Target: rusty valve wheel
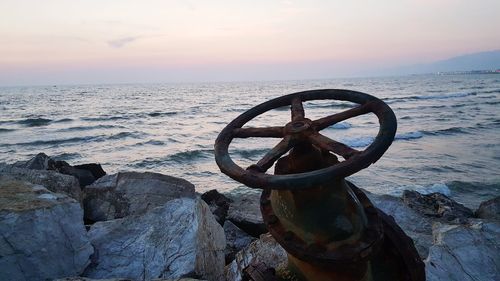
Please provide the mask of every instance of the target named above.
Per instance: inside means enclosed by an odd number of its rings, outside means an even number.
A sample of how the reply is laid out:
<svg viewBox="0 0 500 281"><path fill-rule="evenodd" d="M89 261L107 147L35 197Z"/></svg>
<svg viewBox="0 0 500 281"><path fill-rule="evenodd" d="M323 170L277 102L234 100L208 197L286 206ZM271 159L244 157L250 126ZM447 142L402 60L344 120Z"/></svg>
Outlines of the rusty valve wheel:
<svg viewBox="0 0 500 281"><path fill-rule="evenodd" d="M388 148L394 139L397 127L396 118L389 106L379 99L370 95L355 91L335 89L326 89L300 92L279 97L258 105L243 113L227 125L218 136L215 143L215 160L221 171L233 179L253 188L272 189L284 189L293 190L310 188L330 180L349 176L367 167L378 160ZM295 146L306 141L323 150L329 151L341 156L346 160L329 167L309 172L281 175L273 175L265 173L277 160ZM379 131L374 141L364 151L359 151L344 144L331 139L319 133L323 129L347 119L368 113L374 113L379 121ZM255 164L245 169L235 164L230 157L228 151L229 145L234 138L247 138L249 137L260 137L283 138L278 144L264 155L262 159ZM348 110L312 121L305 116L302 102L313 100L334 100L347 101L359 104L360 105ZM259 115L276 108L291 105L291 122L282 127L241 128L248 122Z"/></svg>

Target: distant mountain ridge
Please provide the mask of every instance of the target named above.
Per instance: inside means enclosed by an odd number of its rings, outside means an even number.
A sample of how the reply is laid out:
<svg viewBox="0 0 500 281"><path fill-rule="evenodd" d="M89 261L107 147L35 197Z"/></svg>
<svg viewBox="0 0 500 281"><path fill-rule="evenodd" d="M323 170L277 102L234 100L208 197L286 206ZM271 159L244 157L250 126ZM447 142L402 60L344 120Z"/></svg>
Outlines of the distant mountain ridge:
<svg viewBox="0 0 500 281"><path fill-rule="evenodd" d="M463 71L480 70L493 70L500 69L500 49L498 50L488 51L469 54L454 57L426 64L420 64L396 68L389 71L390 72L394 72L398 74L419 74L445 72Z"/></svg>

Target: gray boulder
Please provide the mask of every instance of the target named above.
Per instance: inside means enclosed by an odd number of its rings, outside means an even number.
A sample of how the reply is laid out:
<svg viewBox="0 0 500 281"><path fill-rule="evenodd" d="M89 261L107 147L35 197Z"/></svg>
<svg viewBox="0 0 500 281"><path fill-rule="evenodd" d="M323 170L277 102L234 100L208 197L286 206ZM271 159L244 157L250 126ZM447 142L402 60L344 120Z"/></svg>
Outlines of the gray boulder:
<svg viewBox="0 0 500 281"><path fill-rule="evenodd" d="M459 203L456 202L445 195L440 193L422 194L415 191L405 190L403 193L402 200L406 205L424 216L432 218L436 221L439 221L445 223L466 223L468 219L472 218L474 214L472 210Z"/></svg>
<svg viewBox="0 0 500 281"><path fill-rule="evenodd" d="M141 215L133 215L125 218L95 223L89 231L89 235L96 252L92 259L92 263L82 275L91 278L130 278L136 280L147 280L158 278L202 277L208 280L223 280L225 237L222 227L217 223L205 202L198 198L181 198L168 201L164 205L151 210Z"/></svg>
<svg viewBox="0 0 500 281"><path fill-rule="evenodd" d="M83 277L69 277L65 278L59 279L53 281L137 281L129 278L121 278L101 279L95 279ZM188 278L177 278L173 279L153 279L150 281L205 281L207 280Z"/></svg>
<svg viewBox="0 0 500 281"><path fill-rule="evenodd" d="M415 246L419 253L420 257L424 258L427 257L429 248L432 244L432 219L424 216L406 205L401 198L388 195L379 195L363 190L373 204L378 208L387 214L393 217L397 223L409 237L413 239Z"/></svg>
<svg viewBox="0 0 500 281"><path fill-rule="evenodd" d="M20 181L12 177L0 176L0 280L43 280L81 274L89 262L89 258L93 251L83 224L83 212L78 202L63 194L53 193L42 186Z"/></svg>
<svg viewBox="0 0 500 281"><path fill-rule="evenodd" d="M224 195L218 192L218 191L214 189L206 192L201 195L201 199L202 199L207 203L219 224L224 225L231 200Z"/></svg>
<svg viewBox="0 0 500 281"><path fill-rule="evenodd" d="M482 202L476 212L476 216L483 219L500 220L500 196L497 197L487 201Z"/></svg>
<svg viewBox="0 0 500 281"><path fill-rule="evenodd" d="M445 225L437 224L434 230L434 244L429 250L429 255L425 262L426 266L427 281L487 281L500 280L500 224L497 222L485 222L477 221L465 226L459 225Z"/></svg>
<svg viewBox="0 0 500 281"><path fill-rule="evenodd" d="M247 246L256 239L243 231L235 225L230 221L225 221L223 227L225 233L226 239L226 243L225 256L226 264L234 260L236 253Z"/></svg>
<svg viewBox="0 0 500 281"><path fill-rule="evenodd" d="M262 234L267 232L267 228L263 221L260 209L260 193L250 193L245 195L237 196L231 196L230 198L232 202L229 207L227 214L227 220L229 220L241 229L252 236L257 237Z"/></svg>
<svg viewBox="0 0 500 281"><path fill-rule="evenodd" d="M195 198L195 190L194 185L183 179L156 173L121 172L116 174L106 175L84 189L84 198L83 202L85 213L85 219L91 221L103 221L118 218L122 218L129 215L141 214L155 207L160 206L173 199L183 197Z"/></svg>
<svg viewBox="0 0 500 281"><path fill-rule="evenodd" d="M56 160L48 156L44 153L40 153L28 161L20 161L13 164L13 166L20 168L30 169L37 170L52 170L57 172L75 177L78 181L81 188L91 184L96 180L100 178L106 174L102 168L100 164L91 163L73 166L64 161Z"/></svg>
<svg viewBox="0 0 500 281"><path fill-rule="evenodd" d="M27 161L19 161L13 164L13 166L20 168L30 169L37 170L54 170L55 168L55 161L44 153L39 153L34 157Z"/></svg>
<svg viewBox="0 0 500 281"><path fill-rule="evenodd" d="M35 184L43 185L45 187L49 190L56 193L62 193L81 202L82 198L82 195L78 180L73 176L61 174L55 171L21 168L14 165L0 164L0 175L5 175L22 181L26 181Z"/></svg>
<svg viewBox="0 0 500 281"><path fill-rule="evenodd" d="M254 263L264 263L267 267L271 267L279 270L286 267L287 259L287 255L285 251L274 239L269 233L267 233L260 236L260 239L253 242L245 248L236 254L236 258L230 264L225 267L225 276L227 281L241 281L243 276L243 270L251 264Z"/></svg>

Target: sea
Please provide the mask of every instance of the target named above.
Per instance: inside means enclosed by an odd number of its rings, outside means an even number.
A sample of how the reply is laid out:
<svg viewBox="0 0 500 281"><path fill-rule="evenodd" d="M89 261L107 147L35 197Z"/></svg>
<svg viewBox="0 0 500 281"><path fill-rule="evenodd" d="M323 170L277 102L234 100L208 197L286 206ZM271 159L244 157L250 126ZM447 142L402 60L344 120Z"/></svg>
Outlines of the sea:
<svg viewBox="0 0 500 281"><path fill-rule="evenodd" d="M381 159L371 166L349 177L356 185L375 193L399 195L406 189L424 193L439 192L447 195L471 208L477 207L480 202L500 195L500 74L476 75L416 75L412 76L315 80L158 84L74 85L27 86L0 88L0 162L10 163L28 159L40 152L71 164L100 163L108 174L124 171L156 172L184 178L194 183L198 192L214 189L235 195L258 191L247 187L222 174L215 163L213 146L218 133L233 119L250 108L273 98L300 91L316 89L346 89L364 92L382 99L394 110L398 121L398 129L394 142ZM372 142L378 131L378 122L374 114L353 118L324 129L322 133L362 151ZM256 162L280 140L270 138L235 139L230 147L230 156L238 164L244 168ZM307 118L316 119L345 110L356 105L347 102L331 101L311 101L304 104ZM256 127L285 125L290 119L289 108L277 108L258 117L246 125Z"/></svg>

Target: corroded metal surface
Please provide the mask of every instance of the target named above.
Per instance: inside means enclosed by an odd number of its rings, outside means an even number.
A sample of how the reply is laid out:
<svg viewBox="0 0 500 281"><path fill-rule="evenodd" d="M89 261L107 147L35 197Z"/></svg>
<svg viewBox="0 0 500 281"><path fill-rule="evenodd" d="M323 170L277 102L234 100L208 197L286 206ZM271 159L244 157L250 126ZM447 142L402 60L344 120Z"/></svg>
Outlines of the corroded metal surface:
<svg viewBox="0 0 500 281"><path fill-rule="evenodd" d="M370 95L350 90L313 90L286 95L261 104L243 113L227 125L218 136L215 143L215 159L222 172L234 179L252 188L273 189L307 189L329 180L347 177L367 167L379 159L391 144L396 131L396 118L392 110L382 101ZM346 160L335 165L318 170L301 173L284 175L273 175L265 173L273 164L277 160L295 146L305 141L312 143L326 150L341 156ZM373 113L377 116L380 125L378 134L373 143L363 151L358 151L346 145L322 135L319 131L341 121L368 113ZM246 138L248 137L261 137L282 138L282 140L257 163L245 169L236 165L230 157L228 151L229 145L234 138ZM349 101L360 105L346 111L315 120L306 119L302 103L310 100L334 100ZM247 122L271 109L291 105L291 122L282 127L248 128L242 128Z"/></svg>

